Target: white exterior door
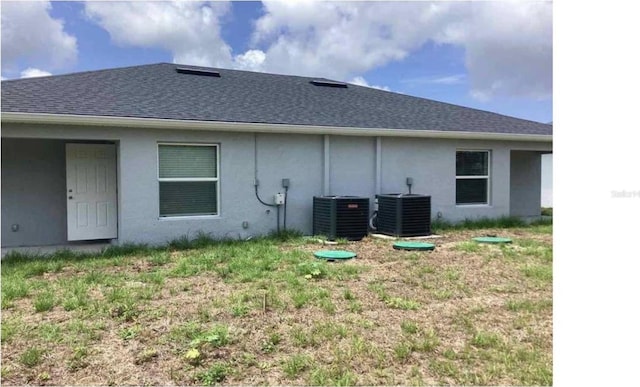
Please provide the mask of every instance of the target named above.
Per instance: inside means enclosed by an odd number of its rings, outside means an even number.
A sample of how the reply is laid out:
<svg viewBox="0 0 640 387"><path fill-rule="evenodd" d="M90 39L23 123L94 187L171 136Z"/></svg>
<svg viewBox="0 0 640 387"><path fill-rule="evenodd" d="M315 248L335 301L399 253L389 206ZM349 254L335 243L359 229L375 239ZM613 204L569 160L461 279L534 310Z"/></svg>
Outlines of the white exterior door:
<svg viewBox="0 0 640 387"><path fill-rule="evenodd" d="M69 241L99 239L110 239L117 238L117 190L116 167L116 147L112 144L83 144L67 143L66 148L67 206L67 233Z"/></svg>

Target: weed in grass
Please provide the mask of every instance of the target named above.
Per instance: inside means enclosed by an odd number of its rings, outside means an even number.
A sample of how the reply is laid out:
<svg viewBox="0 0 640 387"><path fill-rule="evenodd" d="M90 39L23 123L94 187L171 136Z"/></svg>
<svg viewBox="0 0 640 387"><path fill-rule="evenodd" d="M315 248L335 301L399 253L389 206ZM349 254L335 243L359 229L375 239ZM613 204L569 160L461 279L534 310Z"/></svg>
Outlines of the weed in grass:
<svg viewBox="0 0 640 387"><path fill-rule="evenodd" d="M533 222L528 226L530 226L528 230L529 231L533 233L542 234L547 234L549 235L553 233L553 228L552 221L550 220L546 220L542 219L542 220Z"/></svg>
<svg viewBox="0 0 640 387"><path fill-rule="evenodd" d="M36 379L41 382L45 382L51 379L51 377L49 373L47 372L42 372L37 375Z"/></svg>
<svg viewBox="0 0 640 387"><path fill-rule="evenodd" d="M346 288L343 292L343 298L346 300L355 300L355 297L349 288Z"/></svg>
<svg viewBox="0 0 640 387"><path fill-rule="evenodd" d="M319 305L325 313L331 315L335 314L336 310L336 307L331 300L332 299L326 298L324 298L319 301Z"/></svg>
<svg viewBox="0 0 640 387"><path fill-rule="evenodd" d="M480 348L495 348L499 347L502 343L502 341L498 335L494 333L488 332L481 332L476 333L471 340L471 345Z"/></svg>
<svg viewBox="0 0 640 387"><path fill-rule="evenodd" d="M505 305L507 310L516 312L521 311L525 311L533 313L543 309L550 308L552 307L552 300L546 300L534 301L526 299L524 300L508 300Z"/></svg>
<svg viewBox="0 0 640 387"><path fill-rule="evenodd" d="M423 265L418 268L417 272L420 276L424 276L426 274L434 274L436 271L435 267L434 267L430 265Z"/></svg>
<svg viewBox="0 0 640 387"><path fill-rule="evenodd" d="M202 323L206 323L210 321L212 318L209 308L203 305L199 305L197 311L198 320Z"/></svg>
<svg viewBox="0 0 640 387"><path fill-rule="evenodd" d="M341 324L337 324L333 322L328 322L324 323L318 323L313 326L311 330L311 335L314 342L320 342L319 337L327 341L335 339L336 337L341 338L345 338L348 333L348 329L345 325Z"/></svg>
<svg viewBox="0 0 640 387"><path fill-rule="evenodd" d="M367 270L367 268L363 266L356 265L343 263L343 264L336 265L331 267L330 277L339 281L344 281L354 279L358 279L360 273Z"/></svg>
<svg viewBox="0 0 640 387"><path fill-rule="evenodd" d="M170 275L177 277L191 277L196 275L200 273L200 267L191 263L187 259L183 259L178 261L175 267L170 271Z"/></svg>
<svg viewBox="0 0 640 387"><path fill-rule="evenodd" d="M296 377L305 370L309 368L312 362L310 357L306 355L302 354L297 354L292 356L285 361L283 365L283 371L288 378L292 379Z"/></svg>
<svg viewBox="0 0 640 387"><path fill-rule="evenodd" d="M411 377L410 384L412 386L422 386L426 385L425 381L424 381L420 370L418 367L414 366L411 370L410 377Z"/></svg>
<svg viewBox="0 0 640 387"><path fill-rule="evenodd" d="M304 291L296 291L291 294L291 298L294 306L295 308L299 309L303 307L310 301L311 297L311 296L308 292Z"/></svg>
<svg viewBox="0 0 640 387"><path fill-rule="evenodd" d="M262 342L262 344L261 349L263 353L269 353L274 352L277 346L281 341L281 336L277 333L271 333L268 338Z"/></svg>
<svg viewBox="0 0 640 387"><path fill-rule="evenodd" d="M162 266L168 264L171 260L171 258L170 253L166 252L162 251L164 252L154 252L147 256L147 260L151 265L156 266Z"/></svg>
<svg viewBox="0 0 640 387"><path fill-rule="evenodd" d="M202 353L196 348L190 348L184 355L184 359L190 364L194 366L200 365L203 359Z"/></svg>
<svg viewBox="0 0 640 387"><path fill-rule="evenodd" d="M192 247L200 249L206 247L210 246L216 243L216 240L212 237L211 233L206 233L202 231L197 231L196 236L191 242Z"/></svg>
<svg viewBox="0 0 640 387"><path fill-rule="evenodd" d="M368 288L376 294L381 301L383 301L388 298L388 295L385 288L383 284L377 281L374 281L369 284Z"/></svg>
<svg viewBox="0 0 640 387"><path fill-rule="evenodd" d="M4 310L12 308L14 306L13 302L12 302L6 298L3 297L1 300L1 309Z"/></svg>
<svg viewBox="0 0 640 387"><path fill-rule="evenodd" d="M137 354L134 361L134 364L139 365L146 363L152 360L153 359L158 357L158 352L156 349L152 348L147 348Z"/></svg>
<svg viewBox="0 0 640 387"><path fill-rule="evenodd" d="M432 222L432 229L439 231L455 229L453 230L460 230L467 229L471 230L476 229L499 228L507 228L526 227L527 225L520 217L512 217L502 216L504 217L490 218L485 217L473 219L468 219L468 218L461 222L455 223L439 220Z"/></svg>
<svg viewBox="0 0 640 387"><path fill-rule="evenodd" d="M104 275L101 271L95 270L90 270L82 277L81 277L87 285L100 284L104 279Z"/></svg>
<svg viewBox="0 0 640 387"><path fill-rule="evenodd" d="M28 285L26 279L23 278L16 275L3 275L1 284L2 300L2 304L8 303L13 300L25 297L28 295L29 286ZM5 272L5 266L4 261L2 268Z"/></svg>
<svg viewBox="0 0 640 387"><path fill-rule="evenodd" d="M408 359L412 352L412 346L406 343L400 343L394 347L394 354L397 360L401 361L399 362L404 362Z"/></svg>
<svg viewBox="0 0 640 387"><path fill-rule="evenodd" d="M53 292L45 292L37 295L34 301L35 312L41 312L50 311L56 305L56 300L55 296Z"/></svg>
<svg viewBox="0 0 640 387"><path fill-rule="evenodd" d="M445 278L450 281L456 281L460 279L460 273L458 270L454 269L447 269L446 271L445 269L444 276Z"/></svg>
<svg viewBox="0 0 640 387"><path fill-rule="evenodd" d="M122 329L119 333L120 338L126 341L129 340L133 339L138 336L142 329L140 325L135 325L130 327Z"/></svg>
<svg viewBox="0 0 640 387"><path fill-rule="evenodd" d="M476 253L480 251L481 247L482 246L478 243L473 241L464 241L466 242L462 242L458 243L455 247L455 250L460 251L467 253Z"/></svg>
<svg viewBox="0 0 640 387"><path fill-rule="evenodd" d="M65 288L65 294L63 298L63 308L67 311L85 308L88 306L89 302L88 289L89 287L85 281L81 279L76 279L69 282L59 281L60 285Z"/></svg>
<svg viewBox="0 0 640 387"><path fill-rule="evenodd" d="M250 307L245 303L237 303L231 306L231 314L235 317L241 317L245 316L249 313Z"/></svg>
<svg viewBox="0 0 640 387"><path fill-rule="evenodd" d="M429 367L435 374L441 377L448 377L452 378L457 379L459 378L460 372L458 368L453 361L446 360L442 361L438 360L430 361ZM441 384L449 384L447 383L438 383Z"/></svg>
<svg viewBox="0 0 640 387"><path fill-rule="evenodd" d="M139 278L142 282L146 283L153 284L160 286L164 284L165 280L166 274L162 273L163 272L153 271L155 272L144 273L140 274Z"/></svg>
<svg viewBox="0 0 640 387"><path fill-rule="evenodd" d="M316 261L310 262L303 262L298 264L296 268L297 273L307 279L316 279L323 278L327 276L327 267L324 262Z"/></svg>
<svg viewBox="0 0 640 387"><path fill-rule="evenodd" d="M139 244L127 242L119 245L110 245L103 249L100 255L105 258L114 258L119 257L130 256L138 254L143 254L148 253L150 249L148 245L144 244Z"/></svg>
<svg viewBox="0 0 640 387"><path fill-rule="evenodd" d="M209 386L219 383L223 382L226 378L229 373L229 367L226 363L218 362L209 367L208 371L201 372L196 375L196 381L202 385Z"/></svg>
<svg viewBox="0 0 640 387"><path fill-rule="evenodd" d="M418 327L416 323L411 321L409 321L405 320L401 322L401 328L404 333L409 334L414 334L418 332Z"/></svg>
<svg viewBox="0 0 640 387"><path fill-rule="evenodd" d="M67 363L67 367L71 370L76 370L87 367L88 363L86 360L89 352L87 346L78 346L73 349L73 354L70 359L68 359Z"/></svg>
<svg viewBox="0 0 640 387"><path fill-rule="evenodd" d="M344 365L334 365L330 367L320 367L311 371L309 383L310 385L319 386L326 386L330 385L337 386L351 386L357 384L357 378L355 374L346 369Z"/></svg>
<svg viewBox="0 0 640 387"><path fill-rule="evenodd" d="M350 350L354 356L365 354L368 348L368 342L364 340L361 336L357 336L353 338L352 338Z"/></svg>
<svg viewBox="0 0 640 387"><path fill-rule="evenodd" d="M39 337L48 342L59 342L63 339L62 331L60 326L54 323L41 323L38 327L38 333Z"/></svg>
<svg viewBox="0 0 640 387"><path fill-rule="evenodd" d="M267 236L269 239L281 242L288 242L297 240L302 238L303 234L302 231L294 229L289 229L285 230L282 230L278 232L273 232Z"/></svg>
<svg viewBox="0 0 640 387"><path fill-rule="evenodd" d="M10 376L11 372L11 369L7 367L3 366L0 369L0 379L5 379Z"/></svg>
<svg viewBox="0 0 640 387"><path fill-rule="evenodd" d="M430 329L425 332L423 337L419 340L414 349L421 352L433 352L437 348L440 343L440 339L436 331L432 329Z"/></svg>
<svg viewBox="0 0 640 387"><path fill-rule="evenodd" d="M447 348L442 352L442 356L450 360L456 360L457 358L457 353L451 348Z"/></svg>
<svg viewBox="0 0 640 387"><path fill-rule="evenodd" d="M523 288L517 284L515 283L504 283L506 284L502 284L495 286L490 287L489 290L492 292L502 294L515 294L523 292Z"/></svg>
<svg viewBox="0 0 640 387"><path fill-rule="evenodd" d="M103 321L98 321L91 324L78 319L73 319L64 328L66 332L73 333L70 335L63 335L63 341L76 344L79 343L84 343L88 341L96 341L102 339L102 332L106 327Z"/></svg>
<svg viewBox="0 0 640 387"><path fill-rule="evenodd" d="M170 340L175 341L187 343L195 339L202 334L202 330L199 324L193 321L189 321L173 327L172 327L168 335Z"/></svg>
<svg viewBox="0 0 640 387"><path fill-rule="evenodd" d="M523 274L527 277L544 282L548 282L552 280L553 276L552 275L552 267L549 265L544 266L540 265L527 265L522 268Z"/></svg>
<svg viewBox="0 0 640 387"><path fill-rule="evenodd" d="M193 248L192 242L191 241L188 236L189 235L183 235L179 237L171 240L167 243L167 247L172 250L185 250Z"/></svg>
<svg viewBox="0 0 640 387"><path fill-rule="evenodd" d="M246 367L253 367L258 365L255 354L244 352L240 357L238 361L240 364L245 366Z"/></svg>
<svg viewBox="0 0 640 387"><path fill-rule="evenodd" d="M351 301L348 307L350 312L354 313L358 313L362 312L363 308L361 303L358 301Z"/></svg>
<svg viewBox="0 0 640 387"><path fill-rule="evenodd" d="M299 347L303 347L316 346L319 342L315 336L311 335L306 332L299 326L295 326L291 331L292 339L294 345Z"/></svg>
<svg viewBox="0 0 640 387"><path fill-rule="evenodd" d="M21 329L24 325L21 319L13 319L3 318L0 325L1 337L1 343L9 342L12 338L14 336L19 333Z"/></svg>
<svg viewBox="0 0 640 387"><path fill-rule="evenodd" d="M138 309L137 305L134 301L128 300L124 300L126 301L117 302L113 305L110 311L112 317L119 318L126 322L130 322L134 321L136 317L140 314L140 310Z"/></svg>
<svg viewBox="0 0 640 387"><path fill-rule="evenodd" d="M205 344L215 348L224 346L230 343L229 330L228 326L224 325L214 325L212 328L198 335L191 341L190 345L193 347L199 347Z"/></svg>
<svg viewBox="0 0 640 387"><path fill-rule="evenodd" d="M433 295L435 299L440 300L447 300L452 298L453 296L453 291L449 289L443 288L445 289L437 289L432 292Z"/></svg>
<svg viewBox="0 0 640 387"><path fill-rule="evenodd" d="M28 278L33 277L40 276L47 272L48 270L47 262L43 260L39 260L33 262L29 265L24 268L24 276Z"/></svg>
<svg viewBox="0 0 640 387"><path fill-rule="evenodd" d="M42 362L43 360L44 351L36 347L30 347L21 354L19 358L20 363L29 368L34 367Z"/></svg>
<svg viewBox="0 0 640 387"><path fill-rule="evenodd" d="M385 300L385 304L389 307L393 309L410 310L417 310L420 305L418 302L411 300L399 297L390 297Z"/></svg>

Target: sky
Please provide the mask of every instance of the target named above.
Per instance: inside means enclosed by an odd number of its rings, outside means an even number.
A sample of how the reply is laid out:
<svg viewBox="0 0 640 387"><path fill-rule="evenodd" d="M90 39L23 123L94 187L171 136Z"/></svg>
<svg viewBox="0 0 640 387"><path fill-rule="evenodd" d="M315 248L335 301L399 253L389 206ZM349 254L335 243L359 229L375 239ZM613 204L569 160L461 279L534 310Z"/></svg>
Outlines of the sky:
<svg viewBox="0 0 640 387"><path fill-rule="evenodd" d="M162 62L166 62L328 78L490 111L545 123L552 121L552 3L541 1L428 2L424 1L400 2L275 1L249 2L203 1L121 2L3 1L1 11L2 79L11 79Z"/></svg>

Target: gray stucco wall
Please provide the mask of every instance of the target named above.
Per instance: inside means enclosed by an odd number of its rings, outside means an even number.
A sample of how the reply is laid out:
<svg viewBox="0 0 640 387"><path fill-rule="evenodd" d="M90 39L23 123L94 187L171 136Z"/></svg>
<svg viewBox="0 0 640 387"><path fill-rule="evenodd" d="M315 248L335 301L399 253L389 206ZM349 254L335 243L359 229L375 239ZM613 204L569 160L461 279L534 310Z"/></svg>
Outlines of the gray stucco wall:
<svg viewBox="0 0 640 387"><path fill-rule="evenodd" d="M65 175L65 142L60 140L35 140L2 138L1 174L1 201L2 205L1 216L1 232L2 246L21 246L36 243L41 245L66 243L66 207L65 190L66 186ZM16 223L19 229L14 232L11 227Z"/></svg>
<svg viewBox="0 0 640 387"><path fill-rule="evenodd" d="M540 216L541 208L541 154L537 152L513 151L511 154L511 178L510 187L511 193L510 214L514 216L531 217L536 216Z"/></svg>
<svg viewBox="0 0 640 387"><path fill-rule="evenodd" d="M324 135L263 134L220 132L152 130L98 127L84 128L79 126L3 125L3 143L6 137L57 138L72 140L109 140L118 142L119 226L119 241L162 243L185 234L193 236L200 230L218 237L245 237L267 233L276 229L276 209L261 205L256 199L254 191L255 165L262 199L272 203L274 193L283 192L281 178L291 179L288 202L288 226L310 234L312 227L312 197L323 193L368 196L373 200L378 185L381 193L406 192L405 178L409 176L414 178L413 193L431 194L433 214L441 213L445 219L454 220L484 216L492 217L510 214L510 153L512 149L539 151L550 150L551 144L531 143L441 140L385 137L378 139L371 137L328 136L328 149ZM157 146L158 142L220 143L220 216L213 218L198 217L161 220L158 215ZM456 149L490 149L492 155L490 204L482 206L455 206L455 153ZM46 244L41 240L32 240L31 245ZM6 203L3 196L3 229ZM242 228L243 221L250 223L247 229ZM61 231L66 234L66 223ZM3 178L5 168L3 155Z"/></svg>

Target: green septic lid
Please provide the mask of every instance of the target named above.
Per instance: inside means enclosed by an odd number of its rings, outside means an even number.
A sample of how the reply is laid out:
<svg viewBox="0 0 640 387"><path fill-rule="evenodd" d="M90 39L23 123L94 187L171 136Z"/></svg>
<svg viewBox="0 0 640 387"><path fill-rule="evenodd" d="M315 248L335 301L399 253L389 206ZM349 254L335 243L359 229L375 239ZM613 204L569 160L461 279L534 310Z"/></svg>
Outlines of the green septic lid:
<svg viewBox="0 0 640 387"><path fill-rule="evenodd" d="M435 249L435 245L430 243L401 241L399 242L394 243L393 248L397 250L433 250Z"/></svg>
<svg viewBox="0 0 640 387"><path fill-rule="evenodd" d="M344 259L350 259L356 257L356 253L340 250L323 250L317 251L313 255L317 258L329 260Z"/></svg>
<svg viewBox="0 0 640 387"><path fill-rule="evenodd" d="M481 243L490 243L494 244L499 243L510 243L513 241L509 238L497 237L477 237L472 239L475 241Z"/></svg>

